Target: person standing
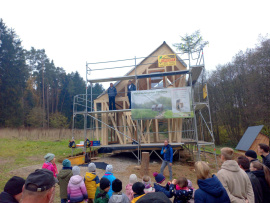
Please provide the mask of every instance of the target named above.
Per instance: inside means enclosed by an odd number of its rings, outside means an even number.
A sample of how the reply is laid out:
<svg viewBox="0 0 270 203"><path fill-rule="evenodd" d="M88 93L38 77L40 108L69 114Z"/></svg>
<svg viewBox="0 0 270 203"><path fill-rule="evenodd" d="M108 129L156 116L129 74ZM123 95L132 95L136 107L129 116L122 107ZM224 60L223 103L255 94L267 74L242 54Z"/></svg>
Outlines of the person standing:
<svg viewBox="0 0 270 203"><path fill-rule="evenodd" d="M0 203L18 203L20 200L22 196L22 190L25 183L25 180L22 178L17 176L13 176L12 178L8 180L8 181L5 185L4 190L0 195Z"/></svg>
<svg viewBox="0 0 270 203"><path fill-rule="evenodd" d="M255 199L255 203L262 203L263 201L263 197L262 188L260 183L256 176L251 172L250 171L250 163L252 163L253 162L249 162L249 158L247 156L246 158L247 154L246 156L239 156L237 160L239 167L244 170L247 174L251 182L254 194Z"/></svg>
<svg viewBox="0 0 270 203"><path fill-rule="evenodd" d="M110 86L107 91L109 99L109 110L116 110L115 103L115 96L117 95L117 91L115 87L114 88L113 83L110 83Z"/></svg>
<svg viewBox="0 0 270 203"><path fill-rule="evenodd" d="M164 146L163 146L161 151L161 155L163 155L163 159L160 171L161 174L163 174L163 172L166 166L168 165L169 172L170 176L170 181L172 181L172 170L173 154L173 150L170 144L168 144L168 140L165 140L164 142Z"/></svg>
<svg viewBox="0 0 270 203"><path fill-rule="evenodd" d="M131 109L131 92L136 90L136 86L133 84L131 80L129 80L127 87L128 91L127 94L129 101L129 109Z"/></svg>
<svg viewBox="0 0 270 203"><path fill-rule="evenodd" d="M222 163L221 170L218 171L217 176L223 186L226 190L231 202L233 203L246 202L250 203L254 203L254 194L250 180L248 176L245 171L240 168L238 164L233 158L234 150L230 148L226 147L221 149L221 161ZM196 196L196 191L195 194Z"/></svg>
<svg viewBox="0 0 270 203"><path fill-rule="evenodd" d="M57 174L57 178L59 182L60 189L60 193L61 203L66 203L68 202L67 197L67 190L68 184L70 179L73 175L71 164L71 162L67 159L65 159L62 163L63 167L60 171L58 175Z"/></svg>
<svg viewBox="0 0 270 203"><path fill-rule="evenodd" d="M269 147L268 145L260 143L258 146L258 153L262 155L261 156L263 160L263 164L269 168L270 170L270 160Z"/></svg>

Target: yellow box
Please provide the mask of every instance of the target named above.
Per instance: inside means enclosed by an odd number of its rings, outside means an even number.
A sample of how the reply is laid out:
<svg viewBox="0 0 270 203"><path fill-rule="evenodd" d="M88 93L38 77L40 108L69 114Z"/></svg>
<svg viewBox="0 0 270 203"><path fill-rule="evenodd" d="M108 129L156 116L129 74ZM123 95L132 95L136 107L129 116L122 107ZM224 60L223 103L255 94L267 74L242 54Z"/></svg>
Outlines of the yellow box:
<svg viewBox="0 0 270 203"><path fill-rule="evenodd" d="M85 163L85 156L83 155L79 155L79 156L70 157L68 158L70 161L72 166L73 165L80 165Z"/></svg>

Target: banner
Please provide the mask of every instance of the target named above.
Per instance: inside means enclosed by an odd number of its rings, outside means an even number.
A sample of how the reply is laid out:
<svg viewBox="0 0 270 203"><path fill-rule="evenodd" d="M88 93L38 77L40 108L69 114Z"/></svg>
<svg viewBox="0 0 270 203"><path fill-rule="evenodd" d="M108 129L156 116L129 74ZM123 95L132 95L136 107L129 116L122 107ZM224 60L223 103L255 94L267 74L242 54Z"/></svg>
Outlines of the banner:
<svg viewBox="0 0 270 203"><path fill-rule="evenodd" d="M184 87L180 88L169 88L165 89L149 90L135 91L131 92L131 107L132 119L136 120L141 119L139 120L148 119L157 119L180 118L186 118L193 117L194 115L192 108L191 98L190 100L191 88L189 87Z"/></svg>
<svg viewBox="0 0 270 203"><path fill-rule="evenodd" d="M176 55L174 54L171 54L167 55L162 55L158 56L158 67L172 66L176 65Z"/></svg>

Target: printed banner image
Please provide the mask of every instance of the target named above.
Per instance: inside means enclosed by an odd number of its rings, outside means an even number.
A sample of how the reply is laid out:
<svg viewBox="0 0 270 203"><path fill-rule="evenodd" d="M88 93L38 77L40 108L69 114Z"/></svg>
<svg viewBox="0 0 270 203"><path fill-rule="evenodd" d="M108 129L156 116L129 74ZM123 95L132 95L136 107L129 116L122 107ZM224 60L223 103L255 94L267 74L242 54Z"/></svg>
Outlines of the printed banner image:
<svg viewBox="0 0 270 203"><path fill-rule="evenodd" d="M191 105L190 95L191 91L190 87L184 87L180 88L172 88L152 90L133 91L131 94L131 107L132 119L142 119L140 120L147 119L155 119L178 118L186 118L193 117L194 115L192 110Z"/></svg>

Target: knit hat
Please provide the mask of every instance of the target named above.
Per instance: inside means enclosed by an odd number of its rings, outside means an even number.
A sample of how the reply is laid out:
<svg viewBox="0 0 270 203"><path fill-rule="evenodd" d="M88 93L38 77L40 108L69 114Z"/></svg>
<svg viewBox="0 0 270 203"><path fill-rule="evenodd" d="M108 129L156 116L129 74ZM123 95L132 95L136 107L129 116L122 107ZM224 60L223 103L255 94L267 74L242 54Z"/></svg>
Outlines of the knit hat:
<svg viewBox="0 0 270 203"><path fill-rule="evenodd" d="M129 183L131 184L135 184L133 183L137 182L137 178L136 174L131 174L129 178Z"/></svg>
<svg viewBox="0 0 270 203"><path fill-rule="evenodd" d="M63 167L71 167L71 163L70 160L66 159L65 160L64 159L62 163Z"/></svg>
<svg viewBox="0 0 270 203"><path fill-rule="evenodd" d="M255 151L251 150L247 150L249 151L246 151L245 155L252 158L257 159L257 155Z"/></svg>
<svg viewBox="0 0 270 203"><path fill-rule="evenodd" d="M157 183L162 183L165 179L164 175L160 173L159 175L157 172L154 172L153 175L154 176Z"/></svg>
<svg viewBox="0 0 270 203"><path fill-rule="evenodd" d="M122 184L121 180L117 179L115 179L112 183L112 190L117 193L121 191L122 189Z"/></svg>
<svg viewBox="0 0 270 203"><path fill-rule="evenodd" d="M4 188L4 192L5 192L13 196L14 196L21 193L22 191L23 185L25 184L25 180L23 178L16 176L14 176L10 179L9 179Z"/></svg>
<svg viewBox="0 0 270 203"><path fill-rule="evenodd" d="M44 158L47 162L48 162L52 161L55 157L55 155L51 153L49 153L45 155Z"/></svg>
<svg viewBox="0 0 270 203"><path fill-rule="evenodd" d="M106 178L101 178L100 181L100 189L104 190L104 189L108 188L111 184L109 180Z"/></svg>
<svg viewBox="0 0 270 203"><path fill-rule="evenodd" d="M93 163L89 163L88 167L88 171L91 172L97 171L96 170L96 165Z"/></svg>
<svg viewBox="0 0 270 203"><path fill-rule="evenodd" d="M73 175L80 175L80 168L78 166L74 166L72 169Z"/></svg>
<svg viewBox="0 0 270 203"><path fill-rule="evenodd" d="M133 184L132 188L133 192L137 194L137 195L141 195L144 194L144 190L145 188L144 184L140 182L137 182Z"/></svg>
<svg viewBox="0 0 270 203"><path fill-rule="evenodd" d="M106 172L112 172L113 170L113 166L111 165L107 165L106 168Z"/></svg>

